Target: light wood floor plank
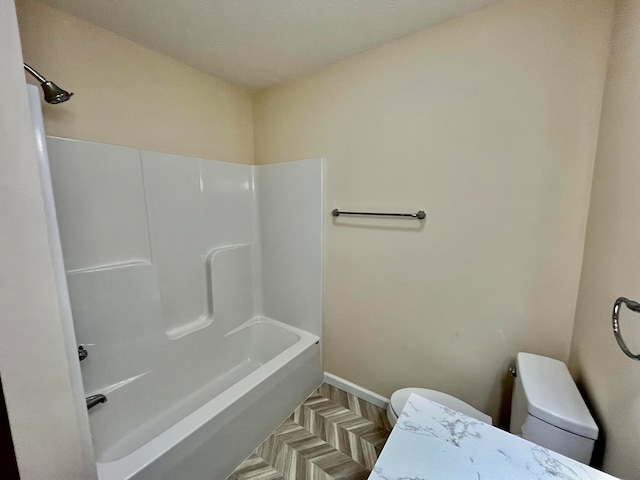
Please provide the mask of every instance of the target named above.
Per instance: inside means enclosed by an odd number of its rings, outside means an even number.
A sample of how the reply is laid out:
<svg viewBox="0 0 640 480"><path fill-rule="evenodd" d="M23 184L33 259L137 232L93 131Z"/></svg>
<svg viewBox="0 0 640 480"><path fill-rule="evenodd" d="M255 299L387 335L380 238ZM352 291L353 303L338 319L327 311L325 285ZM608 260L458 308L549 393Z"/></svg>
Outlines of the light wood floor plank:
<svg viewBox="0 0 640 480"><path fill-rule="evenodd" d="M254 454L253 454L248 458L233 473L229 480L284 480L284 477L276 470L272 467L262 458Z"/></svg>
<svg viewBox="0 0 640 480"><path fill-rule="evenodd" d="M385 410L327 384L323 384L296 409L291 416L270 435L247 460L235 470L228 480L366 480L390 432Z"/></svg>
<svg viewBox="0 0 640 480"><path fill-rule="evenodd" d="M371 470L389 434L388 430L380 427L373 422L320 395L311 395L294 413L293 420L303 426L309 431L343 453L350 456L353 460Z"/></svg>

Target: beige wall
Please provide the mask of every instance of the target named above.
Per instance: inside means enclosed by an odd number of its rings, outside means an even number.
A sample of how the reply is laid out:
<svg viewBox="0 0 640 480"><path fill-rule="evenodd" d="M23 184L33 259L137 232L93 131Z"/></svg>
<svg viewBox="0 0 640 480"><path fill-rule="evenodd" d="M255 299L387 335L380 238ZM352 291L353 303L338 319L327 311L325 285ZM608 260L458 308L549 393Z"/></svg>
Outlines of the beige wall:
<svg viewBox="0 0 640 480"><path fill-rule="evenodd" d="M97 479L92 455L88 419L80 384L80 370L73 347L67 346L64 306L60 303L49 241L37 161L36 147L27 100L27 91L23 76L17 24L13 0L0 0L0 88L3 93L0 97L0 290L0 370L21 480L60 479Z"/></svg>
<svg viewBox="0 0 640 480"><path fill-rule="evenodd" d="M498 418L501 396L511 390L506 368L518 351L528 351L567 360L574 317L608 45L612 2L595 0L581 2L550 0L531 2L509 0L324 68L306 77L268 88L254 95L256 161L260 164L320 156L327 158L326 209L396 211L427 210L423 229L416 221L326 218L325 369L384 395L404 386L423 386L447 391Z"/></svg>
<svg viewBox="0 0 640 480"><path fill-rule="evenodd" d="M72 101L56 106L45 105L44 111L47 133L51 135L128 146L157 151L250 164L254 162L251 97L248 92L103 29L34 0L16 0L24 60L50 80L75 93Z"/></svg>
<svg viewBox="0 0 640 480"><path fill-rule="evenodd" d="M571 353L572 372L577 376L593 406L605 440L604 469L623 478L636 479L640 471L640 439L637 432L640 421L640 364L626 357L618 347L611 329L611 309L616 298L622 295L640 302L640 223L638 216L640 193L637 182L640 172L640 1L625 0L616 2L609 67L605 90L582 274ZM640 352L640 317L623 307L621 315L623 330L634 352Z"/></svg>

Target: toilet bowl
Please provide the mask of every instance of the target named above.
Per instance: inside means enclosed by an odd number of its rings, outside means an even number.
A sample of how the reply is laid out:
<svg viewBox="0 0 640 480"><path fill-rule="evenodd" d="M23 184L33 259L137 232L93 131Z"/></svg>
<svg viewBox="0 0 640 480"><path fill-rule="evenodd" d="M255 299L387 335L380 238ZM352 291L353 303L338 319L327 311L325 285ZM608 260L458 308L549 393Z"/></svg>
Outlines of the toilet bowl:
<svg viewBox="0 0 640 480"><path fill-rule="evenodd" d="M489 416L457 398L442 392L423 388L404 388L394 392L391 397L387 410L387 416L392 428L396 423L409 397L412 393L423 397L476 419L487 424L492 424L492 418Z"/></svg>

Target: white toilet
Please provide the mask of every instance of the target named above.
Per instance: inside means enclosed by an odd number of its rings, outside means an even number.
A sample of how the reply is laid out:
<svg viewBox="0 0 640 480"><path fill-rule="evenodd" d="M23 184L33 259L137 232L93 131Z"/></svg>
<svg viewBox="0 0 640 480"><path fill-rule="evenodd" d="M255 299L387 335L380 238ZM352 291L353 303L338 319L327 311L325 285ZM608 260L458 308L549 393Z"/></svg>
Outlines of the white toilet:
<svg viewBox="0 0 640 480"><path fill-rule="evenodd" d="M586 464L590 462L595 441L598 436L598 429L566 366L563 362L546 357L527 353L518 353L516 367L517 376L514 384L510 428L510 432L528 440Z"/></svg>
<svg viewBox="0 0 640 480"><path fill-rule="evenodd" d="M391 397L387 411L387 416L392 428L396 423L399 416L408 400L409 396L413 393L455 410L488 424L492 423L491 417L476 409L459 399L448 394L433 390L421 388L404 388L394 392Z"/></svg>
<svg viewBox="0 0 640 480"><path fill-rule="evenodd" d="M598 428L587 408L566 366L563 362L546 357L527 353L518 353L516 366L517 376L514 383L510 429L511 433L586 464L590 461L595 441L598 435ZM405 388L392 393L387 412L389 422L394 426L411 393L419 395L465 414L485 423L492 424L491 417L455 397L438 391L420 388Z"/></svg>

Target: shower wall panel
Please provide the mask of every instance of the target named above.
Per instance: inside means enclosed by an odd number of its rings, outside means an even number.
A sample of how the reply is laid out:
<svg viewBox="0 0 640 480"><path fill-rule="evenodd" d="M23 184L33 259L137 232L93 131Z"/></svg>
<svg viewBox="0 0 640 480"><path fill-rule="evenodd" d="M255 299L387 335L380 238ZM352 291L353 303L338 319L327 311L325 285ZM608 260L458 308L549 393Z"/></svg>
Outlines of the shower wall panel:
<svg viewBox="0 0 640 480"><path fill-rule="evenodd" d="M66 269L69 278L77 330L82 331L95 317L124 329L132 315L130 340L141 325L147 325L145 335L159 335L159 329L166 337L175 339L213 323L217 334L229 332L257 314L262 314L317 335L321 335L322 313L322 221L323 159L314 159L255 167L59 138L48 138L48 145ZM135 288L121 289L135 279ZM142 312L138 299L148 307ZM131 306L125 313L121 305ZM106 338L117 334L109 330Z"/></svg>
<svg viewBox="0 0 640 480"><path fill-rule="evenodd" d="M142 162L153 263L156 267L163 313L162 317L167 335L173 339L211 322L213 314L209 309L208 293L206 289L206 272L204 258L206 240L203 238L202 219L200 160L150 152L142 152Z"/></svg>
<svg viewBox="0 0 640 480"><path fill-rule="evenodd" d="M51 166L51 172L66 271L100 268L127 263L150 262L150 250L142 174L138 150L125 147L49 138L47 144Z"/></svg>
<svg viewBox="0 0 640 480"><path fill-rule="evenodd" d="M257 186L261 236L263 309L265 315L319 336L322 332L323 252L323 158L257 166L256 182Z"/></svg>
<svg viewBox="0 0 640 480"><path fill-rule="evenodd" d="M158 303L144 312L142 316L152 316L156 331L160 321L165 335L170 338L177 338L204 327L217 320L216 330L223 334L237 327L260 312L259 295L254 293L259 272L259 256L256 250L256 211L254 193L254 167L51 137L48 141L66 268L72 289L83 284L103 283L99 300L92 294L72 295L74 311L93 311L92 316L108 313L113 319L115 306L104 305L106 298L117 298L119 303L135 303L136 299L151 296ZM133 275L145 294L121 292L118 286L129 283ZM106 295L111 289L119 289L119 296ZM77 329L82 330L83 318L76 318Z"/></svg>

